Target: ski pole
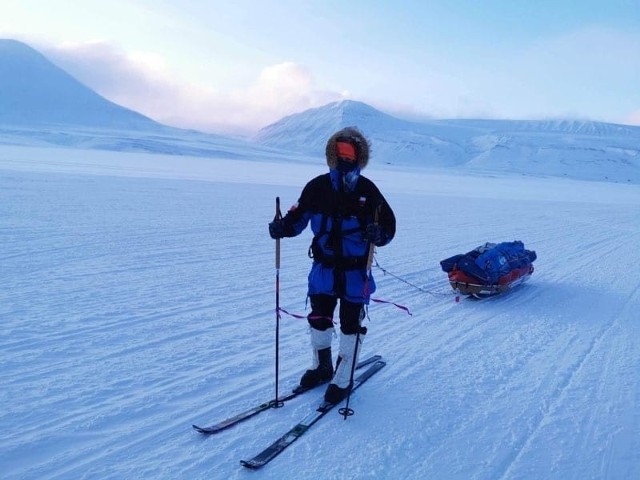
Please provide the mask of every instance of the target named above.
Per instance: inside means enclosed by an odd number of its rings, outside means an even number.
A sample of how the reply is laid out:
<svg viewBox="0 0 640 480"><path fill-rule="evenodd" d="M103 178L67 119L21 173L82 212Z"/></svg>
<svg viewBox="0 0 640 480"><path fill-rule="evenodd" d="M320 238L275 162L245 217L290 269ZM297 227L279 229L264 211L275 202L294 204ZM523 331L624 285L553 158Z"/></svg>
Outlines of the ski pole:
<svg viewBox="0 0 640 480"><path fill-rule="evenodd" d="M275 351L275 397L270 406L274 408L281 408L285 403L279 399L278 387L279 381L279 334L280 320L279 285L280 263L280 238L276 238L275 259L275 266L276 270L275 285L276 318L276 328ZM276 211L274 221L282 220L282 216L280 208L280 198L276 196Z"/></svg>
<svg viewBox="0 0 640 480"><path fill-rule="evenodd" d="M353 409L349 408L349 405L356 365L356 354L357 354L360 341L361 328L358 328L356 334L356 338L350 374L349 390L347 394L345 407L339 409L339 413L343 415L344 420L346 420L348 416L352 416L354 413ZM369 278L371 271L374 255L375 246L373 242L369 242L368 247L368 256L366 266L366 271L363 290L364 297L368 296L369 292ZM363 299L363 302L360 313L359 324L360 325L365 316L365 304ZM378 225L380 205L379 204L375 211L374 218L374 224Z"/></svg>

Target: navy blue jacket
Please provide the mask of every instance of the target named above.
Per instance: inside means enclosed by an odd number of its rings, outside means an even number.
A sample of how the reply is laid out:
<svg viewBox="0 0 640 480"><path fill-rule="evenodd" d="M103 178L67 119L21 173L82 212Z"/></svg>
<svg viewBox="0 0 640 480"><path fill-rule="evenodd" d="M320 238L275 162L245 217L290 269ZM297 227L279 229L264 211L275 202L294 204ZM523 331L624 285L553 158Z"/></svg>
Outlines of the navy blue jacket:
<svg viewBox="0 0 640 480"><path fill-rule="evenodd" d="M314 237L310 251L313 258L313 264L309 274L308 294L326 294L336 296L355 303L368 303L370 294L375 291L375 283L371 274L365 293L366 266L369 244L362 238L367 225L374 222L375 213L378 209L378 224L382 227L383 235L377 246L387 245L393 238L396 230L396 220L393 212L383 196L373 182L365 177L358 175L350 186L346 185L340 172L331 168L329 173L314 178L304 188L297 204L292 207L284 218L285 227L284 236L291 237L299 235L310 222Z"/></svg>

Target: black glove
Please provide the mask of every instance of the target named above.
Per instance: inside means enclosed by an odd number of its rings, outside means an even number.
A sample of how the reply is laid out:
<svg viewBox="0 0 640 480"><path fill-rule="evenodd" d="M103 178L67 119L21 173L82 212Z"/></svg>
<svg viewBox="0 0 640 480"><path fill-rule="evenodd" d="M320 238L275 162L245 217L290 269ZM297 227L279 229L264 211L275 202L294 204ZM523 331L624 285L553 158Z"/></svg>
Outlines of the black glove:
<svg viewBox="0 0 640 480"><path fill-rule="evenodd" d="M368 224L363 235L363 240L374 244L378 246L384 243L386 236L381 226L380 225L371 223L372 224Z"/></svg>
<svg viewBox="0 0 640 480"><path fill-rule="evenodd" d="M269 224L269 233L272 239L279 239L284 237L285 229L285 224L283 219L277 219L270 223Z"/></svg>

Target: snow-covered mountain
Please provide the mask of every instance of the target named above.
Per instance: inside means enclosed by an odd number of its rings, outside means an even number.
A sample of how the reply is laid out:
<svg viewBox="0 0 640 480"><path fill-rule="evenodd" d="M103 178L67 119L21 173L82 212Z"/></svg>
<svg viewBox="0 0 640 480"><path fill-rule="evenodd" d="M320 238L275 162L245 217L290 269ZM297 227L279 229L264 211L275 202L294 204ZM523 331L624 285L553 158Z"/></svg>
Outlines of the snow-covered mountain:
<svg viewBox="0 0 640 480"><path fill-rule="evenodd" d="M364 103L346 100L285 117L281 120L260 130L253 138L256 143L323 156L327 138L338 129L354 125L361 129L372 142L372 156L385 163L399 163L410 162L416 159L427 159L430 166L448 166L464 163L463 140L476 129L464 126L458 127L454 125L442 127L437 123L428 126L420 123L404 121L382 112Z"/></svg>
<svg viewBox="0 0 640 480"><path fill-rule="evenodd" d="M166 126L105 99L56 66L31 47L15 40L0 40L0 144L31 146L60 146L77 148L223 158L258 158L299 162L316 161L324 156L325 140L339 128L356 124L372 141L372 165L430 167L486 172L513 172L523 174L630 183L640 183L640 127L581 121L448 120L408 121L389 115L361 102L342 101L288 116L264 128L249 140L180 129Z"/></svg>
<svg viewBox="0 0 640 480"><path fill-rule="evenodd" d="M258 155L275 160L281 156L280 152L242 139L175 128L161 124L141 114L116 104L102 97L53 63L33 48L19 41L0 39L0 144L27 146L54 146L129 152L140 152L207 157L248 158Z"/></svg>
<svg viewBox="0 0 640 480"><path fill-rule="evenodd" d="M373 160L384 164L441 167L463 166L477 170L510 171L526 174L562 176L593 180L608 180L637 183L640 179L640 127L583 121L547 121L473 120L432 120L420 122L407 121L391 116L363 103L352 101L342 101L292 115L262 129L254 138L255 142L273 147L299 151L314 155L322 155L327 137L337 129L355 124L371 139Z"/></svg>
<svg viewBox="0 0 640 480"><path fill-rule="evenodd" d="M86 127L149 128L156 126L156 122L138 113L120 106L102 97L59 68L30 46L14 40L2 39L0 43L0 124L11 125L69 125Z"/></svg>

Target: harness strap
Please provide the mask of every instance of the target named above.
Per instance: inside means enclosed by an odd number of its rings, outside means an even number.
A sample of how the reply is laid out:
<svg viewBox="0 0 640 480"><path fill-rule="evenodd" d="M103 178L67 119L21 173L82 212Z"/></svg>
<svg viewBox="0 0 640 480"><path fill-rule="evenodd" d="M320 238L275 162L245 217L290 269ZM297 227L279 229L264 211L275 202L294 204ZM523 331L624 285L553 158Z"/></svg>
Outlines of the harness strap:
<svg viewBox="0 0 640 480"><path fill-rule="evenodd" d="M333 268L339 269L343 271L352 270L357 270L366 268L367 260L367 256L361 256L337 257L325 255L317 245L317 242L314 237L310 250L311 255L310 256L313 260L322 264L323 266Z"/></svg>

